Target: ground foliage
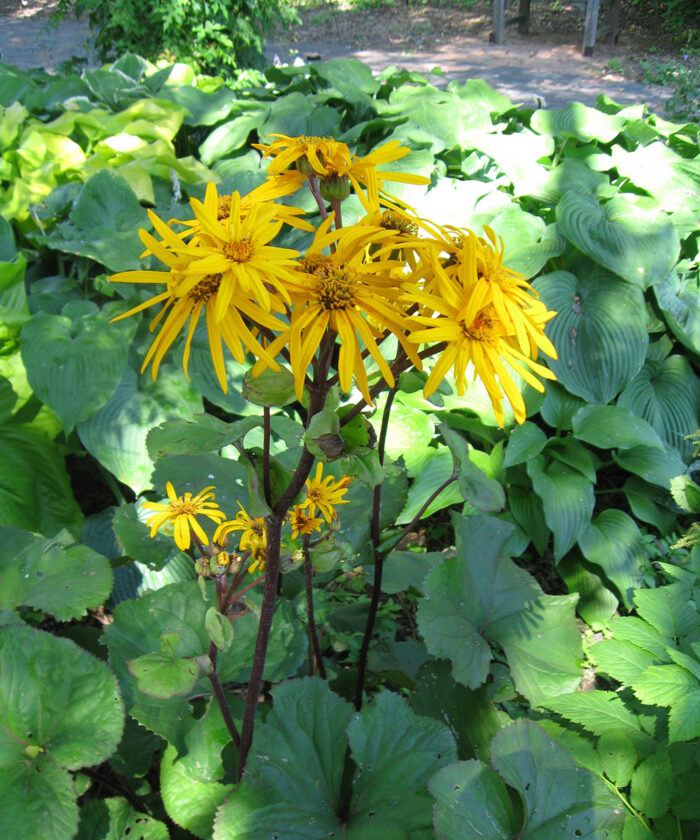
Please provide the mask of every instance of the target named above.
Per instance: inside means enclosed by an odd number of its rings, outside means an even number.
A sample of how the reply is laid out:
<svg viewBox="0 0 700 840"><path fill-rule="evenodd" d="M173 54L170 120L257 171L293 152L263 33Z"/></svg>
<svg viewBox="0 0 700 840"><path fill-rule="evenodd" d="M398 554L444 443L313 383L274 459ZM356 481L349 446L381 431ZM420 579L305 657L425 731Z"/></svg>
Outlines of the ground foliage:
<svg viewBox="0 0 700 840"><path fill-rule="evenodd" d="M62 838L117 837L136 826L143 837L180 836L178 825L199 837L359 838L550 837L681 838L698 831L700 768L700 548L668 550L699 510L692 433L697 428L700 303L697 218L700 211L698 129L602 99L595 110L576 103L556 112L519 108L478 80L436 89L409 71L388 70L378 79L356 60L268 69L266 85L234 93L217 78L196 76L186 64L158 69L131 54L108 67L57 77L0 66L2 217L0 221L0 442L0 648L2 834ZM363 151L395 138L414 150L399 168L431 177L431 187L402 187L402 197L438 223L491 227L505 239L505 264L530 277L548 307L560 312L547 329L560 357L551 366L559 379L542 396L524 386L528 421L500 429L480 383L459 399L446 384L427 402L416 375L403 376L391 420L385 471L372 468L370 424L349 425L337 469L355 474L333 553L314 557L329 683L308 675L303 586L294 570L284 577L266 665L274 706L257 730L244 783L234 785L235 752L209 684L193 666L212 639L206 616L212 592L195 584L192 562L164 536L150 541L141 502L163 496L166 482L195 490L213 483L223 509L255 503L255 486L234 445L259 446L259 422L241 395L246 369L228 358L229 393L223 395L209 365L205 336L194 337L189 381L167 360L156 383L136 372L149 340L146 320L108 321L139 301L140 290L107 284L105 274L139 266L138 228L146 225L145 204L164 218L188 218L187 198L202 197L207 180L245 193L265 178L250 142L274 132L336 136ZM347 701L364 615L372 484L386 482L383 524L389 541L454 471L460 476L427 507L421 528L430 528L431 514L453 507L444 553L404 543L387 556L384 608L370 665L374 699L357 714ZM238 720L258 621L255 594L219 659L233 718ZM304 427L292 402L272 418L276 451L294 454ZM570 594L548 593L528 569L555 568ZM93 484L72 487L65 455L89 463ZM594 690L579 691L584 664L599 676ZM91 498L112 489L113 504L95 510ZM104 761L101 784L88 769ZM347 202L347 220L361 209ZM378 430L383 407L369 421Z"/></svg>

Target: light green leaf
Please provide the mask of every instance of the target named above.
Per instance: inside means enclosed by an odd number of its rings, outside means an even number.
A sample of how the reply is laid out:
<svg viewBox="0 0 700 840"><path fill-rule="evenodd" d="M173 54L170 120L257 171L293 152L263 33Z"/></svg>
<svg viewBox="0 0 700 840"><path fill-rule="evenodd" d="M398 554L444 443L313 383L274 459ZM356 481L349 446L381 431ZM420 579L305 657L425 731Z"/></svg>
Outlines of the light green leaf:
<svg viewBox="0 0 700 840"><path fill-rule="evenodd" d="M680 266L655 282L654 291L658 304L673 335L687 348L697 354L700 353L700 276L696 268L685 267Z"/></svg>
<svg viewBox="0 0 700 840"><path fill-rule="evenodd" d="M11 609L23 605L34 607L53 615L57 621L68 621L85 615L88 608L97 608L107 600L112 588L112 570L106 558L84 545L72 545L67 548L58 543L15 528L0 526L0 543L4 546L0 559L0 608Z"/></svg>
<svg viewBox="0 0 700 840"><path fill-rule="evenodd" d="M649 756L643 760L634 772L631 779L630 800L633 807L649 818L659 818L667 811L673 787L673 774L670 759L668 753L662 750Z"/></svg>
<svg viewBox="0 0 700 840"><path fill-rule="evenodd" d="M618 510L604 510L580 534L578 542L582 552L588 561L601 569L608 581L612 583L625 606L628 610L632 608L633 590L640 588L644 585L644 574L648 564L646 547L641 533L635 522L625 512Z"/></svg>
<svg viewBox="0 0 700 840"><path fill-rule="evenodd" d="M625 126L626 121L623 117L607 114L597 109L586 106L579 102L572 102L563 109L555 110L538 110L533 113L530 124L533 130L543 134L563 138L575 138L582 143L586 143L592 140L597 140L604 144L608 144L619 135Z"/></svg>
<svg viewBox="0 0 700 840"><path fill-rule="evenodd" d="M631 686L638 698L647 705L673 706L688 693L700 690L700 683L694 675L685 669L674 664L666 665L651 665L632 682Z"/></svg>
<svg viewBox="0 0 700 840"><path fill-rule="evenodd" d="M635 747L635 742L625 731L612 730L605 733L600 737L597 749L602 761L605 774L618 788L625 788L629 783L634 769L639 759Z"/></svg>
<svg viewBox="0 0 700 840"><path fill-rule="evenodd" d="M623 282L603 269L592 266L580 272L579 279L567 272L558 271L538 278L533 285L549 308L559 313L547 324L546 333L556 347L558 359L547 362L560 383L569 391L590 403L607 404L635 377L644 362L648 345L647 314L643 293L639 288ZM554 415L547 420L552 425L565 427L566 413L545 408L545 412Z"/></svg>
<svg viewBox="0 0 700 840"><path fill-rule="evenodd" d="M434 435L434 425L428 413L420 408L405 405L397 400L392 404L385 450L388 456L393 460L403 457L409 477L417 476L430 451L429 447ZM383 417L383 404L370 419L378 435Z"/></svg>
<svg viewBox="0 0 700 840"><path fill-rule="evenodd" d="M516 206L504 210L491 220L490 225L496 234L504 239L505 247L503 264L530 279L539 273L549 259L560 255L564 250L566 243L555 224L547 225L540 217L525 212ZM516 144L519 142L519 135L511 135Z"/></svg>
<svg viewBox="0 0 700 840"><path fill-rule="evenodd" d="M484 512L500 511L505 504L505 494L501 485L495 480L486 476L470 459L469 446L465 438L449 427L445 422L440 425L440 431L451 452L458 486L463 497L472 507Z"/></svg>
<svg viewBox="0 0 700 840"><path fill-rule="evenodd" d="M533 423L527 421L521 425L514 428L511 432L507 444L504 462L504 467L516 465L529 460L539 454L547 442L547 437L543 431Z"/></svg>
<svg viewBox="0 0 700 840"><path fill-rule="evenodd" d="M561 696L548 699L543 705L565 718L581 726L596 735L601 735L611 731L626 731L632 735L640 731L639 721L627 708L622 700L614 691L591 690Z"/></svg>
<svg viewBox="0 0 700 840"><path fill-rule="evenodd" d="M638 678L647 668L657 662L656 657L642 648L628 641L613 638L604 640L593 646L591 651L601 670L622 684L628 685Z"/></svg>
<svg viewBox="0 0 700 840"><path fill-rule="evenodd" d="M680 245L677 232L668 216L660 210L642 211L633 201L620 193L602 206L593 194L570 191L565 193L557 206L557 224L565 237L595 262L632 284L642 289L661 282L666 278L679 258Z"/></svg>
<svg viewBox="0 0 700 840"><path fill-rule="evenodd" d="M167 455L189 455L204 454L221 449L235 441L243 440L247 432L261 425L262 419L251 417L233 423L227 423L210 414L196 415L193 421L181 420L171 420L150 430L147 437L147 447L149 455L154 462Z"/></svg>
<svg viewBox="0 0 700 840"><path fill-rule="evenodd" d="M689 691L672 705L669 716L669 743L688 741L696 741L700 736L700 690L696 688Z"/></svg>
<svg viewBox="0 0 700 840"><path fill-rule="evenodd" d="M641 589L635 592L634 599L638 615L650 624L663 635L670 639L685 637L696 633L700 627L700 615L691 600L691 594L688 586L682 583L675 583L653 589Z"/></svg>
<svg viewBox="0 0 700 840"><path fill-rule="evenodd" d="M453 473L453 459L448 447L440 446L430 450L430 456L423 464L420 471L410 487L406 504L396 519L397 524L408 524L420 510L423 505L438 487L444 483ZM463 501L463 497L456 480L442 490L439 494L428 506L423 515L426 518L437 511Z"/></svg>

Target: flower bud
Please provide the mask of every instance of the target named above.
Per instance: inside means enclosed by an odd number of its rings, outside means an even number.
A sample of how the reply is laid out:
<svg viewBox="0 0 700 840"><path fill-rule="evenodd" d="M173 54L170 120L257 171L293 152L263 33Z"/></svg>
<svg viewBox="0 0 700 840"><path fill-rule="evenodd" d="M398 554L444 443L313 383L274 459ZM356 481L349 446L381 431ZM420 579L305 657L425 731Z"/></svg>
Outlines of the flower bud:
<svg viewBox="0 0 700 840"><path fill-rule="evenodd" d="M339 200L343 201L351 194L351 186L348 176L329 175L320 179L320 192L322 197L329 201Z"/></svg>

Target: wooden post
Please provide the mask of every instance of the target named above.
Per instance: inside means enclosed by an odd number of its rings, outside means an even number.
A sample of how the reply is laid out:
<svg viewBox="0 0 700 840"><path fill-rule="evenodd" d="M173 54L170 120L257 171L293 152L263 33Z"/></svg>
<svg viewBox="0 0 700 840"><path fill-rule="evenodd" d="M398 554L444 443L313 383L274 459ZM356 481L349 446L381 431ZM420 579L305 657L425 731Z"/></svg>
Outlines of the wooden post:
<svg viewBox="0 0 700 840"><path fill-rule="evenodd" d="M590 57L594 55L595 42L596 38L599 6L599 0L587 0L585 22L584 28L583 53L584 57Z"/></svg>
<svg viewBox="0 0 700 840"><path fill-rule="evenodd" d="M611 34L611 46L617 43L619 35L620 9L620 0L611 0L610 16Z"/></svg>
<svg viewBox="0 0 700 840"><path fill-rule="evenodd" d="M518 32L524 35L528 34L529 29L531 0L519 0L518 23ZM617 0L618 4L619 0Z"/></svg>
<svg viewBox="0 0 700 840"><path fill-rule="evenodd" d="M494 0L493 23L493 31L490 35L489 39L491 43L498 44L502 44L504 41L505 13L504 4L505 0Z"/></svg>

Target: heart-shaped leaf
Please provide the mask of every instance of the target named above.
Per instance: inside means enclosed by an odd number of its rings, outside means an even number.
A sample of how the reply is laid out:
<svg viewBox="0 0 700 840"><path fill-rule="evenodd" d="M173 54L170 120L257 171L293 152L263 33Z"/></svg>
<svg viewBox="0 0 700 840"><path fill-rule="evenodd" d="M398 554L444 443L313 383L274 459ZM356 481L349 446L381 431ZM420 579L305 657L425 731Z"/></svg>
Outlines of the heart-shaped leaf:
<svg viewBox="0 0 700 840"><path fill-rule="evenodd" d="M595 262L642 289L662 281L666 278L678 259L680 245L677 232L667 215L660 211L643 211L627 198L618 195L603 206L593 194L570 191L564 194L557 207L557 224L565 237Z"/></svg>
<svg viewBox="0 0 700 840"><path fill-rule="evenodd" d="M548 308L559 313L547 325L546 332L557 349L558 359L547 363L567 390L589 402L606 404L616 396L637 374L645 360L648 343L646 307L641 289L625 283L601 268L591 267L577 277L567 272L554 272L539 278L534 284Z"/></svg>

